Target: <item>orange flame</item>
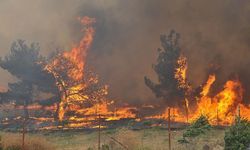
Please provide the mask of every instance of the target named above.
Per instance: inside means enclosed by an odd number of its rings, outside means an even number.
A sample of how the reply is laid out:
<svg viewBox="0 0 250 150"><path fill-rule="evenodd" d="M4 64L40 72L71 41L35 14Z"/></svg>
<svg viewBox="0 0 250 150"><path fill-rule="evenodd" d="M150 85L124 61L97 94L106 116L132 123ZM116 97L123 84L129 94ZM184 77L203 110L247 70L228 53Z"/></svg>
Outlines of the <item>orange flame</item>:
<svg viewBox="0 0 250 150"><path fill-rule="evenodd" d="M73 48L69 51L67 51L62 54L54 60L45 68L50 72L58 79L58 87L61 93L61 100L59 104L59 113L58 111L59 120L63 120L65 116L65 113L74 111L75 115L68 118L73 123L69 124L69 127L77 127L90 125L87 122L96 120L96 117L99 113L103 119L110 121L111 120L118 120L124 118L135 118L135 114L131 113L133 108L127 107L119 108L114 112L109 110L109 106L112 105L113 101L107 101L103 96L108 95L108 87L104 86L103 88L96 91L91 91L94 93L94 97L83 92L89 85L98 83L98 78L95 76L91 76L86 80L84 72L87 53L93 41L95 31L91 24L96 22L94 18L84 17L83 18L79 18L79 20L85 27L83 31L84 35L79 44L79 45ZM75 81L75 84L67 84L64 80L60 78L60 74L56 72L54 68L59 68L59 70L67 69L67 75L71 80ZM62 57L74 65L73 67L64 67L65 63L62 62ZM91 98L91 106L86 107L82 106L83 102Z"/></svg>
<svg viewBox="0 0 250 150"><path fill-rule="evenodd" d="M85 27L84 31L83 29L84 35L79 44L79 45L73 48L69 51L68 52L64 52L63 56L72 62L77 66L71 70L69 74L70 77L77 81L78 80L82 80L84 75L84 70L86 57L87 55L87 51L90 47L93 41L94 37L95 30L94 29L91 25L97 21L93 18L85 17L81 18L83 19L79 18L81 24L85 26Z"/></svg>
<svg viewBox="0 0 250 150"><path fill-rule="evenodd" d="M197 104L196 109L192 111L188 110L187 114L186 115L178 108L172 108L172 112L171 114L172 120L183 122L187 121L187 117L191 118L191 121L196 119L197 118L202 114L207 116L209 120L210 123L214 125L229 125L233 123L236 115L240 115L240 116L249 120L250 120L250 107L243 104L243 88L239 80L230 80L225 83L223 90L219 92L219 93L212 97L208 95L211 89L212 84L215 82L216 78L214 74L213 74L211 75L210 75L206 83L203 87L201 93L200 92L201 97L197 99ZM167 113L167 107L166 109L162 114L148 117L149 118L151 118L166 119L168 114ZM188 109L188 103L186 99L186 103L185 104ZM237 113L238 109L242 110L238 112Z"/></svg>
<svg viewBox="0 0 250 150"><path fill-rule="evenodd" d="M190 87L187 82L187 77L186 75L188 74L186 74L188 66L187 64L187 60L186 57L185 57L181 55L178 59L177 62L177 66L178 66L175 71L175 79L177 79L178 80L179 88L186 89L188 90L186 91L190 90Z"/></svg>
<svg viewBox="0 0 250 150"><path fill-rule="evenodd" d="M90 48L94 38L95 31L92 25L97 21L94 18L84 17L78 19L84 27L83 31L84 35L79 44L70 50L63 53L53 60L51 64L47 65L45 69L54 75L57 80L58 89L61 91L61 100L59 106L59 119L63 120L66 112L74 112L74 116L67 116L70 123L67 127L78 127L94 125L93 123L99 114L102 119L107 121L118 120L125 118L132 118L136 120L139 120L134 112L138 108L132 107L121 107L114 110L109 109L113 105L113 101L108 101L104 96L108 94L108 89L106 85L100 90L95 92L94 97L88 94L83 92L90 84L98 83L98 77L92 76L86 81L84 80L86 75L85 70L85 63L87 55L87 52ZM189 102L188 97L192 90L187 81L187 58L182 55L178 58L174 78L178 81L178 87L186 91L184 100L185 108L184 114L181 109L176 107L171 109L171 120L182 122L189 122L189 117L191 121L196 119L202 114L207 116L211 124L227 125L232 123L237 112L237 108L241 108L240 115L245 118L250 119L250 106L243 105L243 94L244 90L239 80L230 80L226 82L223 89L214 96L209 95L213 84L216 80L215 74L209 75L207 82L204 84L200 93L200 97L196 99L196 106L193 111L188 107L193 104ZM70 85L65 81L60 79L60 74L53 70L55 69L64 70L66 64L62 62L61 58L65 59L75 66L67 68L67 76L76 83ZM168 119L168 110L167 109L161 114L146 117L141 119L149 119L153 118L160 119ZM92 101L90 105L86 107L82 104L89 99ZM154 109L153 105L147 108Z"/></svg>

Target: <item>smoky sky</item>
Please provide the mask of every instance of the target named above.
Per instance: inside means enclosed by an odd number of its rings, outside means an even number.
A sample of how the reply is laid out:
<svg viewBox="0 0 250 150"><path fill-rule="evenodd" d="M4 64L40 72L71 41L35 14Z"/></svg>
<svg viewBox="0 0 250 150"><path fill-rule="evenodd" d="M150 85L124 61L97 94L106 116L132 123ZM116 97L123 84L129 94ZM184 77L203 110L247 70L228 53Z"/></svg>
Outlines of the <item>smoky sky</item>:
<svg viewBox="0 0 250 150"><path fill-rule="evenodd" d="M146 103L154 103L158 101L150 90L145 86L143 77L146 75L157 81L157 76L153 73L152 64L156 63L157 55L157 50L160 46L160 34L167 34L173 29L181 35L180 41L182 50L188 61L188 79L195 88L205 81L211 64L216 63L220 66L217 79L222 84L233 76L237 76L244 82L244 86L250 85L250 72L248 68L250 64L250 2L247 0L212 0L208 1L202 0L135 0L131 1L119 0L73 0L69 1L65 0L24 0L20 1L16 0L0 0L0 55L3 56L7 54L11 43L17 39L24 39L30 42L37 42L40 44L42 53L46 55L57 48L67 49L81 38L80 26L76 19L79 16L88 16L96 18L97 21L95 25L96 32L94 42L92 47L88 53L87 63L99 76L102 82L108 84L110 89L110 98L119 101L137 104ZM7 82L12 80L12 77L5 72L1 70L1 85L5 87Z"/></svg>

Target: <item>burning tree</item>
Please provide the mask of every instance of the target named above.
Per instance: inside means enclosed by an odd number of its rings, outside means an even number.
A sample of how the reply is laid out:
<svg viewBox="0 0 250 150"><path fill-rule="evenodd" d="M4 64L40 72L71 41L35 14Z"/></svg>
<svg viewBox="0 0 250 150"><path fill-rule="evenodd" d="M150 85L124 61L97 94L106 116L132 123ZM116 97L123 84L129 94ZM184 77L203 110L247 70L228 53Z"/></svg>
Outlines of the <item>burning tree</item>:
<svg viewBox="0 0 250 150"><path fill-rule="evenodd" d="M47 116L47 111L40 111L41 116L37 117L30 117L43 123L43 121L50 121L50 123L53 123L52 128L57 127L57 122L63 123L64 121L68 122L67 127L85 127L89 125L94 126L91 122L96 122L97 117L108 121L113 120L118 120L122 118L135 118L135 114L132 112L130 107L119 108L115 110L115 112L109 110L109 106L114 102L110 100L107 100L106 96L108 93L108 85L101 85L99 82L98 76L91 71L86 66L86 62L87 52L90 48L94 38L95 29L91 26L95 22L95 18L84 17L78 19L84 27L82 31L83 32L83 36L79 44L75 45L70 51L57 51L53 53L48 57L42 57L39 53L39 45L32 43L29 47L24 41L19 40L12 45L10 54L0 61L0 66L5 69L19 80L15 83L9 83L9 90L6 92L0 93L1 102L4 103L14 102L18 107L20 104L25 111L26 118L29 118L29 109L42 110L50 110L49 116ZM52 119L51 111L54 115L55 123ZM46 97L39 97L39 95L46 95ZM46 112L46 116L42 115L42 114Z"/></svg>
<svg viewBox="0 0 250 150"><path fill-rule="evenodd" d="M175 120L184 121L189 119L192 120L199 118L199 116L204 115L208 116L209 123L213 124L222 125L227 125L232 123L234 119L237 109L241 110L241 115L249 119L250 109L250 105L244 103L243 99L244 95L244 87L241 81L238 77L231 78L221 85L216 84L216 82L220 83L216 77L219 71L210 71L213 70L217 70L217 64L212 64L211 66L216 68L210 68L209 74L207 75L208 79L198 88L191 87L187 80L186 76L187 64L187 59L183 55L178 43L179 39L179 34L172 31L168 36L164 35L160 37L163 49L159 49L159 55L157 60L157 64L152 66L154 70L158 76L159 83L155 83L146 77L145 78L145 82L148 87L154 92L157 97L161 97L166 99L168 105L175 108L173 108L175 115ZM167 114L165 110L161 115L150 116L150 118L166 118ZM181 110L182 106L185 106L186 110L186 118ZM216 92L213 91L214 88L221 89ZM186 105L180 105L182 101ZM219 88L214 86L221 86ZM214 93L211 94L212 90Z"/></svg>
<svg viewBox="0 0 250 150"><path fill-rule="evenodd" d="M94 38L95 31L93 25L96 21L94 18L84 17L79 19L80 23L84 26L83 31L83 36L79 43L69 51L61 51L57 53L47 61L44 70L53 76L56 84L56 88L58 93L59 103L57 103L57 109L58 119L62 122L65 118L69 122L68 127L81 127L90 125L94 125L90 123L96 121L97 117L103 119L107 121L114 120L118 120L122 118L134 118L135 114L130 111L134 108L126 107L117 109L115 113L109 110L109 106L114 102L107 99L106 95L108 94L108 86L100 84L98 76L88 69L86 65L86 59L88 51L90 48Z"/></svg>
<svg viewBox="0 0 250 150"><path fill-rule="evenodd" d="M86 69L86 65L85 63L88 49L89 49L93 41L94 33L94 29L91 25L95 22L95 19L87 17L82 18L78 18L85 28L83 30L84 35L79 44L71 49L70 51L59 52L50 59L44 69L53 76L56 82L56 86L58 93L59 103L57 103L57 110L58 118L61 122L64 119L65 113L71 114L71 119L73 120L80 116L98 113L97 106L103 103L107 94L107 86L103 86L99 84L98 77L92 72Z"/></svg>
<svg viewBox="0 0 250 150"><path fill-rule="evenodd" d="M181 103L186 97L189 94L190 88L186 78L187 62L186 57L183 56L178 42L179 42L180 35L177 33L173 31L172 30L168 36L164 35L160 35L161 44L163 49L158 49L159 54L156 65L153 65L153 68L157 75L158 75L158 79L159 83L155 83L152 81L147 77L145 77L145 84L154 92L157 97L161 97L165 99L170 105L175 105L181 104Z"/></svg>
<svg viewBox="0 0 250 150"><path fill-rule="evenodd" d="M56 82L59 101L57 104L57 113L59 121L64 119L65 112L74 113L74 111L81 111L78 109L84 108L89 105L93 105L94 103L98 103L103 100L103 99L107 93L107 86L101 86L98 82L98 77L93 72L89 71L84 72L84 76L78 77L78 76L84 70L78 70L77 62L73 62L64 56L64 52L58 54L46 65L45 70L52 74ZM79 71L79 74L76 72L77 77L72 74L72 71Z"/></svg>

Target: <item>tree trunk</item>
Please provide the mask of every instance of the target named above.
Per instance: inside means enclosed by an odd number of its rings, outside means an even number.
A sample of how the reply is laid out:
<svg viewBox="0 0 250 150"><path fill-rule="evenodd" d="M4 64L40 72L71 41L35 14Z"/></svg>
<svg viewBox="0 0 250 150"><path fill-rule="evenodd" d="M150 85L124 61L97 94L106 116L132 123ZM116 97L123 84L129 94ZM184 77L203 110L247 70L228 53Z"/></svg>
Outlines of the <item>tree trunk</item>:
<svg viewBox="0 0 250 150"><path fill-rule="evenodd" d="M56 108L54 116L54 120L57 121L59 121L59 111L61 98L61 94L59 89L57 89L57 97L55 97L59 100L58 101L56 104Z"/></svg>
<svg viewBox="0 0 250 150"><path fill-rule="evenodd" d="M56 110L54 116L54 120L57 121L59 120L59 107L60 105L59 104L61 103L57 102L56 105Z"/></svg>

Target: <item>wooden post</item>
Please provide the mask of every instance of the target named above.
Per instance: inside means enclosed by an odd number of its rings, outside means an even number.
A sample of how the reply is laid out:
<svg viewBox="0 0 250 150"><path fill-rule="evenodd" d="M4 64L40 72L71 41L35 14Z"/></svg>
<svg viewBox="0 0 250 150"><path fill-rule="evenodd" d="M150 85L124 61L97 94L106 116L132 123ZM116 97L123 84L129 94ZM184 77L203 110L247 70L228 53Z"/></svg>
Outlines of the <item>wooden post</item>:
<svg viewBox="0 0 250 150"><path fill-rule="evenodd" d="M98 142L97 140L98 143L97 144L98 150L101 150L101 144L100 146L101 141L100 137L101 135L100 131L101 133L101 118L99 109L100 105L99 107L100 103L100 101L98 101L98 105L96 107L96 116L95 114L96 118L94 119L96 119L98 126L98 132L97 130L98 134Z"/></svg>
<svg viewBox="0 0 250 150"><path fill-rule="evenodd" d="M188 101L189 100L185 99L185 103L186 117L187 124L189 121L189 111L188 104L189 106L188 102Z"/></svg>
<svg viewBox="0 0 250 150"><path fill-rule="evenodd" d="M186 107L186 120L188 124L189 122L189 114L188 107Z"/></svg>
<svg viewBox="0 0 250 150"><path fill-rule="evenodd" d="M100 114L99 112L98 119L98 150L101 150L101 124L100 126L101 122L101 119Z"/></svg>
<svg viewBox="0 0 250 150"><path fill-rule="evenodd" d="M240 105L238 105L238 116L240 119L241 115L240 112L241 114L240 109Z"/></svg>
<svg viewBox="0 0 250 150"><path fill-rule="evenodd" d="M22 150L25 150L25 136L26 128L25 127L26 119L24 117L23 124L22 137Z"/></svg>
<svg viewBox="0 0 250 150"><path fill-rule="evenodd" d="M216 114L217 122L217 126L219 126L219 116L218 111L218 107L217 105Z"/></svg>
<svg viewBox="0 0 250 150"><path fill-rule="evenodd" d="M175 122L175 109L172 109L172 121ZM171 112L170 111L170 113L171 113Z"/></svg>
<svg viewBox="0 0 250 150"><path fill-rule="evenodd" d="M169 150L171 150L171 130L170 123L171 119L170 116L171 118L170 114L170 110L171 110L169 106L168 111L168 131L169 145Z"/></svg>

